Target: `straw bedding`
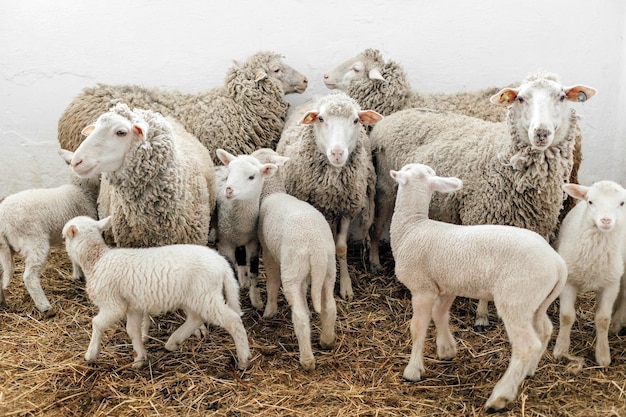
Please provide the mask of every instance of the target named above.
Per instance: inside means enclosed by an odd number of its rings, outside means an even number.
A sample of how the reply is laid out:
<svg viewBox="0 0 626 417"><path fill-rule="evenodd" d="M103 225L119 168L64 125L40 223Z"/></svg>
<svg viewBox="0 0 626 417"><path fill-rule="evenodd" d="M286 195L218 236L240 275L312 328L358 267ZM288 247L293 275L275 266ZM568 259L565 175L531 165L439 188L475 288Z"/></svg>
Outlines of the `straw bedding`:
<svg viewBox="0 0 626 417"><path fill-rule="evenodd" d="M363 252L351 248L349 263L354 279L355 299L348 303L338 298L337 345L331 352L314 347L318 367L310 373L299 367L297 342L291 324L290 311L283 298L279 298L279 313L274 319L265 320L243 296L244 320L253 353L250 367L242 373L234 367L234 345L229 335L220 328L212 327L204 338L190 337L177 352L167 352L163 346L168 337L185 319L177 312L154 318L148 343L149 364L139 371L132 368L133 351L123 323L106 333L97 364L87 364L83 357L91 334L91 318L97 313L84 293L84 284L72 281L70 263L62 246L53 248L42 276L44 290L57 310L56 317L45 320L35 307L21 283L22 263L18 262L15 281L7 289L9 308L0 312L0 416L275 416L401 416L412 415L445 416L472 416L485 414L481 408L508 364L510 349L503 326L499 322L483 335L472 330L475 302L458 298L451 311L451 325L458 342L458 356L449 362L436 359L433 328L429 333L425 350L426 376L421 382L407 382L401 377L411 349L408 325L412 313L409 294L390 272L383 276L374 276L366 272ZM572 353L584 357L584 363L577 373L570 364L555 361L550 352L558 329L558 306L553 304L549 311L555 327L553 338L535 376L524 381L516 402L500 416L626 416L626 336L610 335L613 364L607 369L597 368L593 360L594 352L593 296L579 300L577 310L578 318L572 333ZM313 341L317 344L319 318L313 313ZM496 320L495 309L489 319Z"/></svg>

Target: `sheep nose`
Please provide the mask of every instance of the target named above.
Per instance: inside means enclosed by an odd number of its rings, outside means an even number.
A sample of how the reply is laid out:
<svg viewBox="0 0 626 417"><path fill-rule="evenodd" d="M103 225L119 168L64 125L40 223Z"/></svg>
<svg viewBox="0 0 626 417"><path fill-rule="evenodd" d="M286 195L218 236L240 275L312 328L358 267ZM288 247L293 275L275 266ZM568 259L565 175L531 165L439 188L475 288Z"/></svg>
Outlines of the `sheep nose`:
<svg viewBox="0 0 626 417"><path fill-rule="evenodd" d="M77 160L72 160L70 163L71 167L75 168L76 167L82 163L83 163L83 159L79 159Z"/></svg>
<svg viewBox="0 0 626 417"><path fill-rule="evenodd" d="M225 194L226 198L232 198L234 193L234 190L230 186L225 188Z"/></svg>
<svg viewBox="0 0 626 417"><path fill-rule="evenodd" d="M307 77L304 77L303 82L304 84L308 84L308 80Z"/></svg>
<svg viewBox="0 0 626 417"><path fill-rule="evenodd" d="M611 223L611 219L609 218L601 218L601 223L604 225L610 225Z"/></svg>
<svg viewBox="0 0 626 417"><path fill-rule="evenodd" d="M329 77L329 75L328 74L324 74L324 78L326 81Z"/></svg>
<svg viewBox="0 0 626 417"><path fill-rule="evenodd" d="M332 150L331 151L331 155L334 160L339 161L343 158L344 152L344 150L342 149L334 149Z"/></svg>
<svg viewBox="0 0 626 417"><path fill-rule="evenodd" d="M539 128L535 130L535 141L539 144L545 144L547 141L551 133L548 129L543 128Z"/></svg>

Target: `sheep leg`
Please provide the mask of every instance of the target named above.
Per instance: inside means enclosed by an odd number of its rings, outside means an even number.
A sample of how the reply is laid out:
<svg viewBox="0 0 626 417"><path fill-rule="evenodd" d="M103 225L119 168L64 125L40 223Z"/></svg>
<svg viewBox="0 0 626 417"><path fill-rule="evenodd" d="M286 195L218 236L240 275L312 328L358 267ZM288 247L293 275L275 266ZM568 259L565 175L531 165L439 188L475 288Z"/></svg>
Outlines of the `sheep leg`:
<svg viewBox="0 0 626 417"><path fill-rule="evenodd" d="M28 250L24 250L25 266L23 277L24 283L37 308L43 313L45 317L53 317L56 313L43 291L40 281L40 273L44 266L49 248L48 242L40 242L36 248L32 248Z"/></svg>
<svg viewBox="0 0 626 417"><path fill-rule="evenodd" d="M622 328L626 323L626 272L621 278L620 291L614 305L614 311L613 315L611 319L611 332L618 334Z"/></svg>
<svg viewBox="0 0 626 417"><path fill-rule="evenodd" d="M389 222L393 213L394 203L394 199L386 195L386 193L377 190L376 200L375 219L370 234L370 240L369 263L373 274L378 275L383 273L383 268L380 262L379 253L380 240L381 240L385 229L385 225Z"/></svg>
<svg viewBox="0 0 626 417"><path fill-rule="evenodd" d="M235 269L241 288L248 288L250 284L248 272L248 268L247 253L246 247L242 246L234 248L234 261L233 265L237 265Z"/></svg>
<svg viewBox="0 0 626 417"><path fill-rule="evenodd" d="M196 329L203 324L202 317L196 312L185 308L186 318L185 322L168 338L168 340L165 345L165 349L169 351L177 350L180 345L192 334L193 334Z"/></svg>
<svg viewBox="0 0 626 417"><path fill-rule="evenodd" d="M13 252L7 244L0 243L0 266L2 269L2 284L1 289L5 289L9 287L10 282L14 275Z"/></svg>
<svg viewBox="0 0 626 417"><path fill-rule="evenodd" d="M246 263L249 268L248 278L250 283L249 295L251 303L256 309L260 310L264 307L259 288L257 287L259 265L258 248L258 242L256 239L245 245L246 255Z"/></svg>
<svg viewBox="0 0 626 417"><path fill-rule="evenodd" d="M84 275L84 271L83 273L82 269L78 263L72 260L72 275L74 280L78 282L83 280L85 276Z"/></svg>
<svg viewBox="0 0 626 417"><path fill-rule="evenodd" d="M486 331L489 325L488 312L488 301L480 299L477 304L476 317L474 327L475 331L482 333Z"/></svg>
<svg viewBox="0 0 626 417"><path fill-rule="evenodd" d="M534 360L531 363L527 371L527 376L533 376L535 373L542 356L546 349L552 334L553 326L551 321L547 314L547 308L549 303L545 303L545 308L541 307L535 312L534 325L535 330L542 344L541 350Z"/></svg>
<svg viewBox="0 0 626 417"><path fill-rule="evenodd" d="M433 308L437 295L429 293L422 293L412 292L412 299L413 315L411 320L410 329L413 344L409 362L404 371L403 377L410 381L418 381L421 377L425 370L423 359L423 350L428 327L430 323Z"/></svg>
<svg viewBox="0 0 626 417"><path fill-rule="evenodd" d="M340 271L340 293L341 297L350 301L352 300L354 294L352 287L351 279L349 275L347 263L347 241L351 219L345 216L341 218L338 232L336 238L336 252L339 263Z"/></svg>
<svg viewBox="0 0 626 417"><path fill-rule="evenodd" d="M324 349L331 349L334 347L336 338L335 331L335 326L337 314L336 302L334 297L335 271L334 272L335 266L333 262L329 267L324 284L322 288L322 295L321 300L322 302L320 315L321 321L321 325L320 346Z"/></svg>
<svg viewBox="0 0 626 417"><path fill-rule="evenodd" d="M611 285L604 288L596 293L597 305L595 316L596 334L596 343L595 354L596 362L602 367L608 367L611 362L611 358L608 337L608 333L613 305L617 297L619 290L619 280Z"/></svg>
<svg viewBox="0 0 626 417"><path fill-rule="evenodd" d="M449 328L449 310L455 298L455 295L445 295L437 298L433 307L432 316L436 329L436 335L437 354L440 359L450 359L454 357L457 351L456 346L456 342Z"/></svg>
<svg viewBox="0 0 626 417"><path fill-rule="evenodd" d="M510 319L507 314L502 313L502 318L508 333L511 344L512 355L510 363L502 378L498 381L485 405L485 410L500 410L507 406L507 404L515 399L520 385L527 374L529 369L537 356L541 354L542 344L537 336L530 316L527 321L520 317L513 311L514 319Z"/></svg>
<svg viewBox="0 0 626 417"><path fill-rule="evenodd" d="M142 320L141 329L141 334L142 342L147 342L151 321L150 315L146 312L144 312Z"/></svg>
<svg viewBox="0 0 626 417"><path fill-rule="evenodd" d="M124 316L125 310L125 306L100 306L100 311L92 320L92 335L91 340L85 355L85 360L89 363L93 362L97 359L100 349L101 338L103 333L114 325L120 318Z"/></svg>
<svg viewBox="0 0 626 417"><path fill-rule="evenodd" d="M127 321L126 326L126 330L131 340L135 354L133 366L135 368L140 368L144 365L147 358L147 353L142 340L142 331L143 323L142 323L144 316L143 312L137 310L129 309L126 315Z"/></svg>
<svg viewBox="0 0 626 417"><path fill-rule="evenodd" d="M311 340L310 316L306 300L306 293L303 294L302 289L300 284L302 281L296 279L284 288L285 297L291 306L292 320L297 339L298 339L300 363L305 370L310 371L315 370L315 359L312 351Z"/></svg>
<svg viewBox="0 0 626 417"><path fill-rule="evenodd" d="M279 269L279 265L273 256L268 251L264 251L263 254L266 276L266 280L267 302L263 316L265 318L272 318L276 315L278 307L277 304L277 300L281 282L281 274Z"/></svg>
<svg viewBox="0 0 626 417"><path fill-rule="evenodd" d="M575 303L577 295L577 289L572 284L566 283L559 297L560 303L559 326L559 330L553 351L553 356L557 359L564 357L574 361L575 358L569 355L569 351L572 326L575 320Z"/></svg>
<svg viewBox="0 0 626 417"><path fill-rule="evenodd" d="M202 322L212 323L225 329L230 334L234 341L236 347L238 362L237 367L242 370L248 366L250 358L250 349L247 334L240 315L234 311L226 304L213 299L212 302L204 304L202 308L201 316Z"/></svg>

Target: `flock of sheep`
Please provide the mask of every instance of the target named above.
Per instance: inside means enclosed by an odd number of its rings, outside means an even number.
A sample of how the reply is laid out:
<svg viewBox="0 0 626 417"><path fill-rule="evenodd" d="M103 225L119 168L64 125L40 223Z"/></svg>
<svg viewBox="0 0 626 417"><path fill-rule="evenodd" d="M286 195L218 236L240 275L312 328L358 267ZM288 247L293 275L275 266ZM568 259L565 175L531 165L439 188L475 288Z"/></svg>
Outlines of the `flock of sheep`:
<svg viewBox="0 0 626 417"><path fill-rule="evenodd" d="M588 186L577 185L581 138L577 114L568 103L590 100L597 91L584 85L563 86L554 74L537 72L511 87L464 93L426 95L411 90L403 66L391 60L385 61L377 50L367 49L323 76L327 88L338 90L312 99L290 112L284 94L304 92L308 78L284 63L278 53L260 52L228 69L224 85L197 95L131 85L99 85L84 90L68 106L59 121L60 154L68 164L70 183L53 189L26 190L8 197L0 204L0 263L5 290L13 276L13 253L24 256L24 283L37 308L49 317L56 313L38 282L50 246L64 239L77 281L84 277L89 298L98 308L85 360L96 361L102 333L125 315L138 368L145 363L150 316L182 308L187 320L168 339L165 348L174 351L187 337L211 324L225 328L234 339L239 369L248 367L251 351L241 318L240 289L247 289L252 305L268 319L276 314L279 288L290 305L303 369L315 369L307 295L321 319L320 347L334 347L337 310L334 297L338 263L340 297L355 298L346 262L350 224L360 225L372 272L382 271L378 244L388 228L396 276L412 293L413 318L410 325L413 348L403 377L414 382L424 374L423 347L430 320L435 324L438 357L453 358L457 345L448 327L449 309L456 296L479 299L476 326L487 326L487 301L493 301L512 345L511 363L484 406L498 411L515 399L523 378L534 374L554 328L546 313L550 304L560 296L560 324L553 355L579 361L568 352L577 292L594 291L598 299L596 361L601 367L611 364L608 329L618 333L626 323L626 292L623 280L626 255L625 189L607 180ZM258 287L259 258L266 271L266 304ZM7 307L4 291L0 291L0 304Z"/></svg>

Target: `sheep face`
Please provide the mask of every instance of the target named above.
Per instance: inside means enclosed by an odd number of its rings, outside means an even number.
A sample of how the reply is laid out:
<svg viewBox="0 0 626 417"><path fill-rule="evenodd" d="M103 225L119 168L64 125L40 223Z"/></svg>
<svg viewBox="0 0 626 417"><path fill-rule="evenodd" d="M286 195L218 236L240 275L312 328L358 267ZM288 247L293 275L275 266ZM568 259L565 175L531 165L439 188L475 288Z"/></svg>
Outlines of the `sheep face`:
<svg viewBox="0 0 626 417"><path fill-rule="evenodd" d="M429 166L421 164L407 164L398 171L390 170L390 176L402 187L409 185L415 189L421 189L426 190L430 194L436 191L446 193L457 191L462 188L462 180L454 177L441 177L437 176L434 170Z"/></svg>
<svg viewBox="0 0 626 417"><path fill-rule="evenodd" d="M586 205L585 210L587 219L593 222L598 229L603 232L608 232L622 225L624 221L624 207L626 199L626 190L616 183L611 181L600 181L590 187L574 184L566 184L562 187L568 194L575 198L582 200Z"/></svg>
<svg viewBox="0 0 626 417"><path fill-rule="evenodd" d="M269 76L278 80L282 83L284 94L297 93L302 93L308 88L308 81L307 77L281 61L280 57L276 56L275 58L269 61L267 66L266 71Z"/></svg>
<svg viewBox="0 0 626 417"><path fill-rule="evenodd" d="M383 119L377 112L369 110L361 111L356 103L352 99L346 97L334 97L319 104L319 111L307 112L299 123L307 125L312 125L318 150L325 155L332 166L340 168L346 164L351 153L355 149L363 131L363 125L372 125Z"/></svg>
<svg viewBox="0 0 626 417"><path fill-rule="evenodd" d="M595 95L596 90L590 87L579 85L565 87L556 81L556 77L550 74L538 74L530 77L517 88L505 88L490 98L492 103L500 105L510 106L510 112L516 115L515 122L519 131L526 131L531 148L542 151L561 140L562 136L556 134L562 126L567 130L570 118L569 102L585 101Z"/></svg>
<svg viewBox="0 0 626 417"><path fill-rule="evenodd" d="M259 198L265 178L272 176L277 172L277 165L270 163L261 163L257 158L247 155L235 156L219 148L217 151L218 158L228 167L228 174L223 192L226 199L239 200L245 200Z"/></svg>
<svg viewBox="0 0 626 417"><path fill-rule="evenodd" d="M380 69L381 64L360 54L355 57L348 60L342 63L332 70L324 75L324 82L327 88L332 89L338 89L343 91L347 90L350 83L354 80L367 79L385 81Z"/></svg>
<svg viewBox="0 0 626 417"><path fill-rule="evenodd" d="M148 126L144 121L132 122L127 118L114 112L107 112L100 116L94 125L87 126L82 133L88 136L76 150L70 164L74 172L81 177L92 177L104 172L114 172L121 168L128 152L139 141L143 141L147 136Z"/></svg>

